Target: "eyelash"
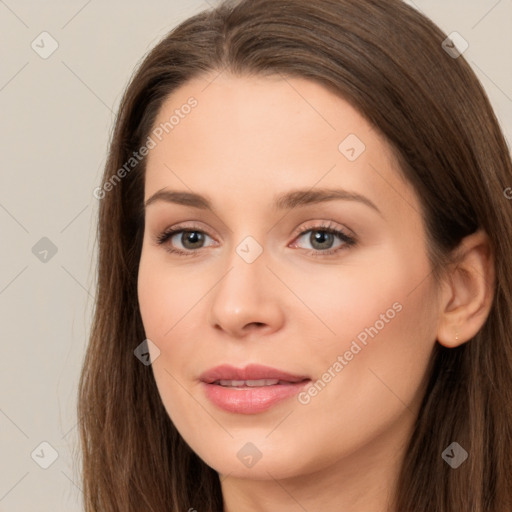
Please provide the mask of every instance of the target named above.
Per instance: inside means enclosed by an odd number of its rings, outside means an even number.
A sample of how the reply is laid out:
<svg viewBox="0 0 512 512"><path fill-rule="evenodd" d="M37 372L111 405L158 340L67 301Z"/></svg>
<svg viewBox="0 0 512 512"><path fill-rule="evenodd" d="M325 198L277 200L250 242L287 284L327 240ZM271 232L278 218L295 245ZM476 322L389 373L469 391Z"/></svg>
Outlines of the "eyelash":
<svg viewBox="0 0 512 512"><path fill-rule="evenodd" d="M350 236L343 231L336 228L330 223L324 223L320 225L307 227L294 235L294 239L302 236L311 231L315 231L332 234L338 237L344 243L337 248L323 251L313 249L308 255L324 257L335 254L340 251L356 245L357 241L354 237ZM197 232L205 234L213 238L203 230L192 226L178 226L174 228L171 228L156 236L155 242L159 245L163 245L176 234L188 232ZM164 249L170 253L182 256L198 256L201 248L198 250L191 250L185 251L173 248L167 245Z"/></svg>

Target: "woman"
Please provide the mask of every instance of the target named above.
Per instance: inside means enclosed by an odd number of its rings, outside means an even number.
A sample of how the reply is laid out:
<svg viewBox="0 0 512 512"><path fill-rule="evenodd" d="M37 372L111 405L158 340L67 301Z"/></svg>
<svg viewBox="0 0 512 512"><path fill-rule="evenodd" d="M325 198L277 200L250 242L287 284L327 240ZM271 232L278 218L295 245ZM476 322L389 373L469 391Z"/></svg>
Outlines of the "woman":
<svg viewBox="0 0 512 512"><path fill-rule="evenodd" d="M123 97L102 185L94 193L100 199L98 288L94 322L81 380L80 409L86 511L243 511L262 510L508 512L512 506L512 238L512 204L505 193L512 184L512 165L504 138L482 87L450 39L418 12L397 0L245 0L227 3L187 20L165 37L142 62Z"/></svg>

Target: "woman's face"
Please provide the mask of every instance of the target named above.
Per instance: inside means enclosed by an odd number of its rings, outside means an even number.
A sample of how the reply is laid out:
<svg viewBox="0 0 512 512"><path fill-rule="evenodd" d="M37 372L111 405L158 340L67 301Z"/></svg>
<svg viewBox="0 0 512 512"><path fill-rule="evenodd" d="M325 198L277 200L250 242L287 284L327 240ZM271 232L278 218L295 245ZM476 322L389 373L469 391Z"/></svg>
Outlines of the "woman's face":
<svg viewBox="0 0 512 512"><path fill-rule="evenodd" d="M203 460L222 475L260 479L295 477L337 467L352 475L357 468L369 472L372 462L392 466L400 455L422 398L426 367L435 342L438 318L436 290L427 256L427 244L418 199L410 185L401 178L387 143L349 104L314 82L299 78L211 76L182 85L163 105L150 137L145 186L145 231L137 287L141 313L153 358L153 372L165 408L182 437Z"/></svg>

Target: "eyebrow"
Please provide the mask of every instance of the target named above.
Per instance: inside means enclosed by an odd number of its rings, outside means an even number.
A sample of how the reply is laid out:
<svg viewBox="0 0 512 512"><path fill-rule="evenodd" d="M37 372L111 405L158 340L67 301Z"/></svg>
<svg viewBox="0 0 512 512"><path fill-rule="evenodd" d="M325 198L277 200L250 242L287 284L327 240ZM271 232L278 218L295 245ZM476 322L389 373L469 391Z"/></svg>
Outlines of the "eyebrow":
<svg viewBox="0 0 512 512"><path fill-rule="evenodd" d="M315 189L304 189L294 190L274 197L274 207L279 210L292 209L298 207L326 202L334 200L342 200L359 202L373 209L382 216L382 213L376 205L368 198L358 193L341 189L336 189L319 188ZM198 208L199 209L213 211L212 203L207 197L193 192L177 191L167 189L163 189L158 191L146 200L144 207L146 208L150 205L160 201Z"/></svg>

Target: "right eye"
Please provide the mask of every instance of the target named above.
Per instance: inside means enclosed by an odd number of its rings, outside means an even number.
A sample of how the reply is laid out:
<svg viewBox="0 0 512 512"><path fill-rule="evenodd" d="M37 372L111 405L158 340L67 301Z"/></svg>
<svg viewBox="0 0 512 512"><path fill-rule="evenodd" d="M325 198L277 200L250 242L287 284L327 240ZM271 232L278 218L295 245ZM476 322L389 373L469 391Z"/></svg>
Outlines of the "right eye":
<svg viewBox="0 0 512 512"><path fill-rule="evenodd" d="M158 235L156 240L158 245L164 245L166 250L169 252L185 256L193 255L198 252L197 249L202 249L206 237L211 238L210 236L203 231L198 229L192 228L185 229L180 227L169 229ZM183 248L176 248L175 244L180 243Z"/></svg>

